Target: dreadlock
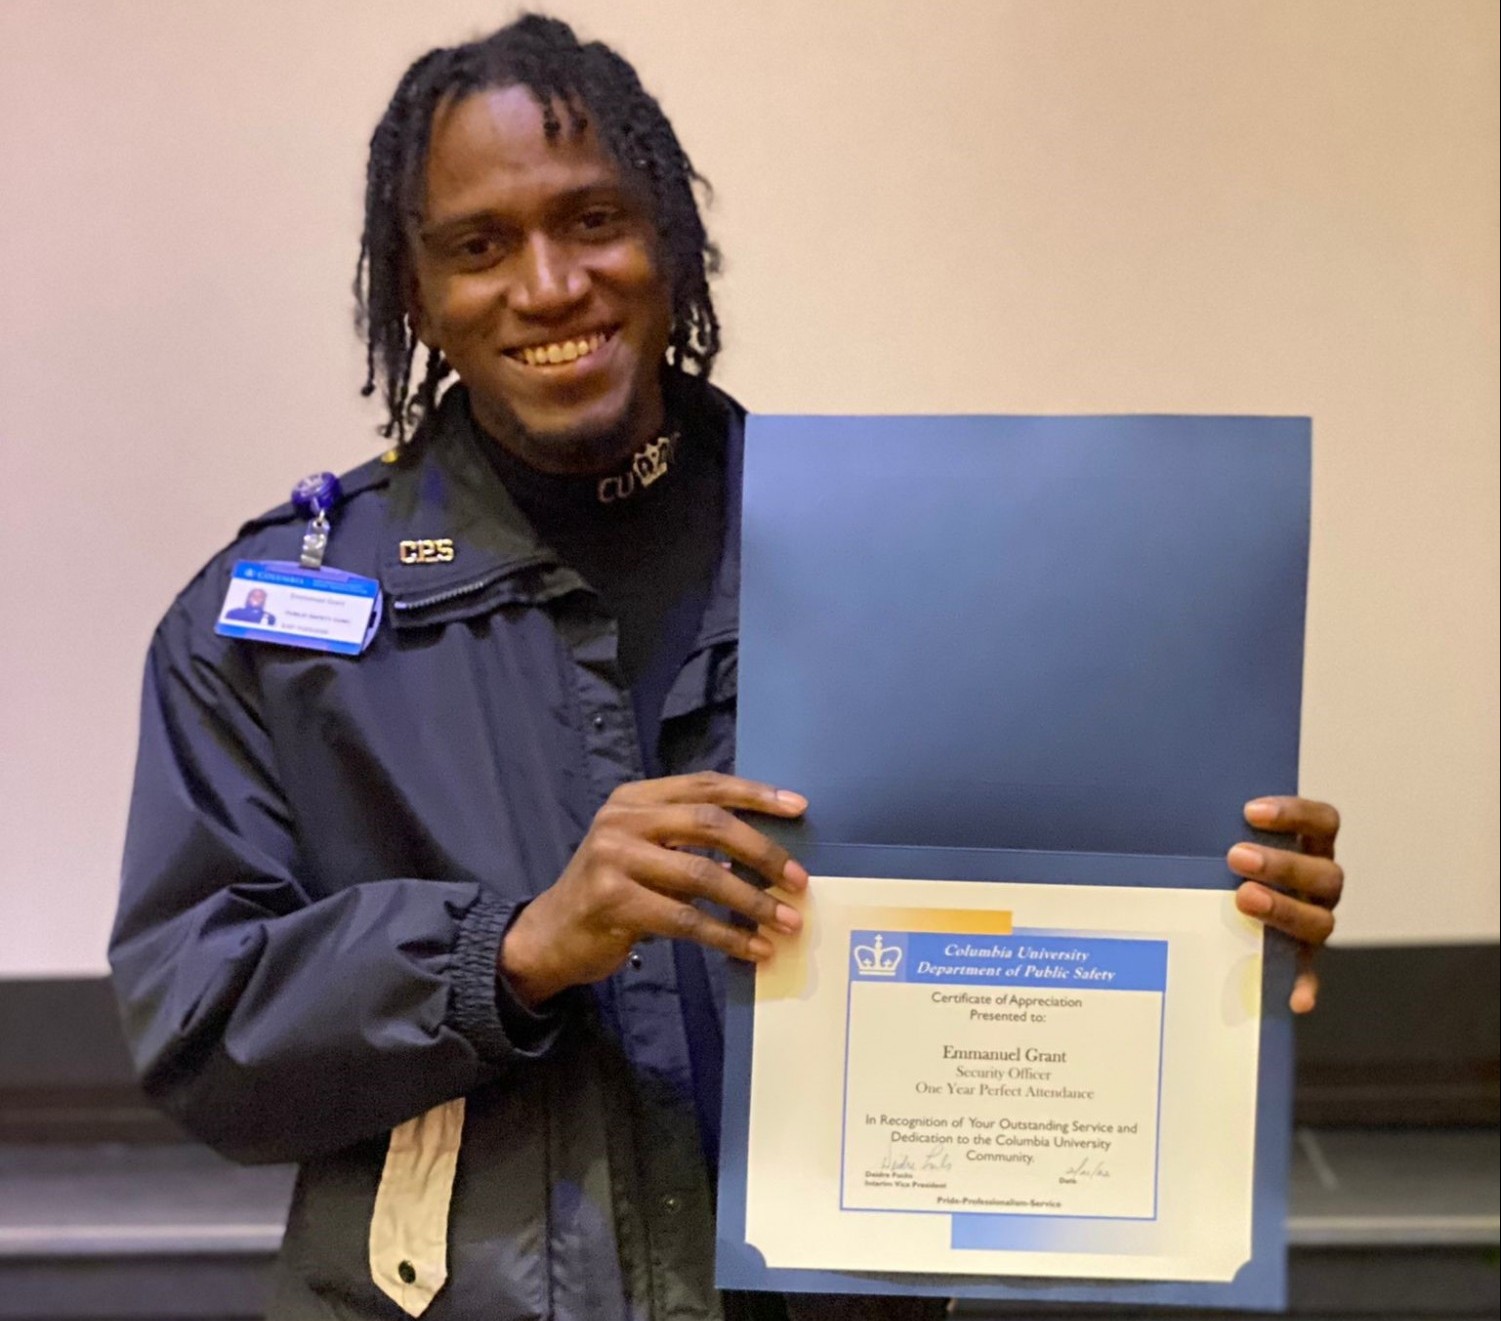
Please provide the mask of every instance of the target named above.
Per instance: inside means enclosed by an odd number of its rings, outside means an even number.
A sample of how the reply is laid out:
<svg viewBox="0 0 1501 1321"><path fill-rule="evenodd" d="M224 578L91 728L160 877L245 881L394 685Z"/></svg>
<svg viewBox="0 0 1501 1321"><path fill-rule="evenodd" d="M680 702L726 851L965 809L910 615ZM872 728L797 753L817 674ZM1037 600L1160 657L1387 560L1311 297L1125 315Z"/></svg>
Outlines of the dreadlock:
<svg viewBox="0 0 1501 1321"><path fill-rule="evenodd" d="M577 135L592 123L599 143L625 177L645 186L670 289L672 316L667 361L707 378L720 348L719 324L708 289L708 278L719 270L719 252L708 238L693 189L707 182L695 171L662 110L625 59L601 42L581 43L566 22L529 13L484 39L427 53L407 69L371 139L367 173L364 227L354 286L358 326L365 339L367 372L362 394L373 395L379 382L389 414L381 434L402 443L432 413L441 384L452 369L437 350L427 349L422 379L412 392L413 361L419 344L408 316L407 292L410 287L409 221L418 214L433 118L440 105L490 87L525 86L541 106L546 137L554 141L562 130L559 108L568 116L570 130Z"/></svg>

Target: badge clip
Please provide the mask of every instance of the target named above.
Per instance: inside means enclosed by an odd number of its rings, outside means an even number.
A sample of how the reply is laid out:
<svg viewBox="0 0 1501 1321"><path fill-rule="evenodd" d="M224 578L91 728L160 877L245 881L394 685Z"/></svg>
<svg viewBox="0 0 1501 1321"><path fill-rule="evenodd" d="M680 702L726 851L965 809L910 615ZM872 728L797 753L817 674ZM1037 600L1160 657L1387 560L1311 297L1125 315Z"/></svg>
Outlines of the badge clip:
<svg viewBox="0 0 1501 1321"><path fill-rule="evenodd" d="M316 570L322 568L331 528L326 512L339 498L341 490L337 477L329 471L310 475L299 481L292 491L291 500L294 508L310 517L301 545L299 564L306 569Z"/></svg>

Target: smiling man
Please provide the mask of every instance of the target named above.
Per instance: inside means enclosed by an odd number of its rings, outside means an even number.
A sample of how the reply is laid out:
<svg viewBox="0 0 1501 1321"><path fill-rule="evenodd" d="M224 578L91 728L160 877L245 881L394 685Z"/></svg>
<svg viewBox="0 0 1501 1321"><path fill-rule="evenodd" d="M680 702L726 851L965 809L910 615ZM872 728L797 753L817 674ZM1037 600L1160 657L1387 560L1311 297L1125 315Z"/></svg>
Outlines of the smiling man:
<svg viewBox="0 0 1501 1321"><path fill-rule="evenodd" d="M386 619L358 658L219 637L213 630L237 560L295 560L306 516L286 506L257 519L181 593L158 630L148 661L138 771L111 962L143 1083L189 1130L239 1160L296 1160L301 1166L270 1318L601 1321L933 1316L929 1301L719 1296L711 1285L723 960L769 958L768 930L797 933L798 913L711 859L731 860L785 891L805 888L808 873L752 823L805 810L798 793L733 777L741 408L707 383L720 343L707 280L717 264L693 195L697 177L662 112L620 56L545 18L527 17L482 41L428 53L404 77L371 143L359 284L373 390L382 387L394 449L345 478L330 510L329 566L380 581ZM1314 947L1328 936L1340 886L1332 808L1291 798L1250 805L1252 823L1303 835L1304 853L1237 845L1242 907ZM1312 1007L1311 973L1296 989L1297 1008Z"/></svg>
<svg viewBox="0 0 1501 1321"><path fill-rule="evenodd" d="M451 366L468 388L474 420L524 462L544 473L571 474L605 470L661 431L666 420L660 377L672 330L671 285L662 267L671 256L660 249L652 196L644 179L624 177L602 147L599 133L579 107L550 107L551 124L530 88L513 86L486 89L439 105L432 125L421 211L409 218L416 335Z"/></svg>

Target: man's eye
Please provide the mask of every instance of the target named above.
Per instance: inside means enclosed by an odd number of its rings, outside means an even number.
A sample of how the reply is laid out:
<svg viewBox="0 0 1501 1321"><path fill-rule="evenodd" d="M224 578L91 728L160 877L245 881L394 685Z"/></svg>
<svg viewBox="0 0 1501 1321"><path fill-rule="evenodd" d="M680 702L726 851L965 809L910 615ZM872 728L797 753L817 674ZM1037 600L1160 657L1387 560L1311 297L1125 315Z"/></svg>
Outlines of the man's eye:
<svg viewBox="0 0 1501 1321"><path fill-rule="evenodd" d="M578 218L577 225L583 232L594 234L613 229L620 223L622 213L614 208L596 207L584 212Z"/></svg>
<svg viewBox="0 0 1501 1321"><path fill-rule="evenodd" d="M503 233L477 231L449 239L441 250L447 262L459 269L477 271L485 269L506 259L511 244Z"/></svg>

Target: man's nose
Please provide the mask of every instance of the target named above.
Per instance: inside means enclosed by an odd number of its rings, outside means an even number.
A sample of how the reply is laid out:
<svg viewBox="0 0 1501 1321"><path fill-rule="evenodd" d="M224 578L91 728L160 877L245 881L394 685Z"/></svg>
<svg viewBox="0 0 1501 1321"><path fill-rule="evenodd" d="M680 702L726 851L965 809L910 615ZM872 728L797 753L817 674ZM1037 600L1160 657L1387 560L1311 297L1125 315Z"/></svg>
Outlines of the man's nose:
<svg viewBox="0 0 1501 1321"><path fill-rule="evenodd" d="M545 236L534 236L528 240L520 254L515 281L511 290L510 300L513 310L526 315L548 317L570 310L588 291L588 275L563 246L552 242Z"/></svg>

